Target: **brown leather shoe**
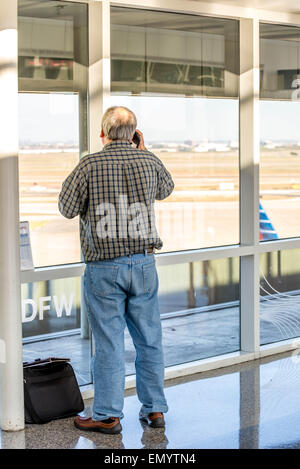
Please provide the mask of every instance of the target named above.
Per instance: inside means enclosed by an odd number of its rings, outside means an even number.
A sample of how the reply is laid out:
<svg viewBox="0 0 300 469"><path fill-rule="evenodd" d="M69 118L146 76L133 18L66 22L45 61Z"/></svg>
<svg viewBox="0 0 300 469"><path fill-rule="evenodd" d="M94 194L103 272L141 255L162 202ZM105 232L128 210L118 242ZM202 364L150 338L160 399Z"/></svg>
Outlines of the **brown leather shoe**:
<svg viewBox="0 0 300 469"><path fill-rule="evenodd" d="M163 413L158 412L148 413L147 417L142 417L140 414L140 419L143 420L147 421L149 425L150 426L154 428L164 428L165 426L165 422Z"/></svg>
<svg viewBox="0 0 300 469"><path fill-rule="evenodd" d="M120 423L120 419L116 417L112 417L108 419L100 421L94 421L92 418L77 416L74 421L74 424L76 428L86 431L92 431L99 432L107 434L118 434L122 431L122 427Z"/></svg>

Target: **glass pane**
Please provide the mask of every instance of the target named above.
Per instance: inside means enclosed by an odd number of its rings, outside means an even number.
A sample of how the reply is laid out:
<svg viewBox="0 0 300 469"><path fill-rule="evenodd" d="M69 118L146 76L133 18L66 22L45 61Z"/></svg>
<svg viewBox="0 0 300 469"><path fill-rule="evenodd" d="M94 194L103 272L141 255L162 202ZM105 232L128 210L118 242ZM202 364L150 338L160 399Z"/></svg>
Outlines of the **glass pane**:
<svg viewBox="0 0 300 469"><path fill-rule="evenodd" d="M133 110L137 116L139 129L143 131L147 148L160 158L171 173L175 183L175 189L169 198L155 204L156 219L158 231L164 243L163 251L175 251L239 243L239 153L238 149L239 129L239 108L237 100L205 99L200 98L184 99L177 97L145 97L111 96L110 105L123 105Z"/></svg>
<svg viewBox="0 0 300 469"><path fill-rule="evenodd" d="M91 346L88 328L84 323L81 327L81 278L70 278L32 283L22 285L22 311L23 333L23 361L32 361L37 358L61 357L70 359L80 385L91 383L90 366Z"/></svg>
<svg viewBox="0 0 300 469"><path fill-rule="evenodd" d="M236 351L240 350L239 273L239 258L233 258L158 267L160 285L159 292L159 303L162 319L165 365L169 366ZM126 359L126 374L134 374L135 350L127 330L125 339Z"/></svg>
<svg viewBox="0 0 300 469"><path fill-rule="evenodd" d="M261 211L260 216L260 237L262 241L267 240L300 236L300 219L298 215L300 208L300 136L299 132L300 124L300 102L276 101L260 101L261 121L260 190Z"/></svg>
<svg viewBox="0 0 300 469"><path fill-rule="evenodd" d="M29 221L33 258L35 267L80 262L80 251L78 219L68 220L61 216L58 209L58 196L63 181L73 169L79 160L79 136L78 95L66 94L38 94L26 93L19 96L19 118L20 140L19 167L20 195L20 220Z"/></svg>
<svg viewBox="0 0 300 469"><path fill-rule="evenodd" d="M261 278L261 283L260 287L261 291L260 313L261 341L262 345L292 338L300 336L300 298L299 291L300 269L300 249L296 250L288 250L269 253L265 253L260 256Z"/></svg>
<svg viewBox="0 0 300 469"><path fill-rule="evenodd" d="M300 151L299 126L300 122L299 115L300 53L300 29L296 27L270 24L260 24L261 90L260 95L262 99L260 106L261 118L261 151L260 174L260 196L261 200L260 213L260 237L262 241L283 238L300 236L300 224L298 220L298 213L300 205L300 165L299 161Z"/></svg>
<svg viewBox="0 0 300 469"><path fill-rule="evenodd" d="M18 0L18 7L19 69L19 89L29 91L37 90L42 91L46 89L57 91L77 91L86 89L87 83L88 50L87 35L87 5L83 4L59 1L45 0L34 1L28 0Z"/></svg>
<svg viewBox="0 0 300 469"><path fill-rule="evenodd" d="M260 24L260 58L261 80L261 90L260 94L261 98L294 100L297 95L297 90L300 84L300 29L296 27L272 24Z"/></svg>
<svg viewBox="0 0 300 469"><path fill-rule="evenodd" d="M86 4L57 1L41 1L18 0L19 54L19 84L20 96L19 100L20 162L20 205L21 219L29 221L35 267L80 262L78 219L67 221L58 213L57 200L62 182L78 162L79 158L87 152L88 144L87 121L88 48L88 12Z"/></svg>
<svg viewBox="0 0 300 469"><path fill-rule="evenodd" d="M238 21L172 13L112 7L111 12L111 32L112 92L143 93L143 92L207 96L217 96L238 97L238 82L239 66Z"/></svg>

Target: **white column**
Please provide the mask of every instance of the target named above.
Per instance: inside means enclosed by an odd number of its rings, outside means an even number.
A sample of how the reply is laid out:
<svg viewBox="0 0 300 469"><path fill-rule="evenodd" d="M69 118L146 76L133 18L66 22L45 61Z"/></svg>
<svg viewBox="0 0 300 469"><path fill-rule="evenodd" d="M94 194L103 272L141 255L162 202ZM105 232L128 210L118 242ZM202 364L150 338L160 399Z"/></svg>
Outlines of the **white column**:
<svg viewBox="0 0 300 469"><path fill-rule="evenodd" d="M19 228L18 154L18 74L17 65L18 51L17 28L17 0L1 0L0 5L0 146L0 427L4 430L16 431L24 428L23 374L22 361L22 334L21 311L20 272Z"/></svg>
<svg viewBox="0 0 300 469"><path fill-rule="evenodd" d="M109 0L91 1L89 4L89 153L97 152L102 147L102 143L100 139L101 123L102 114L109 105L110 89L110 4Z"/></svg>
<svg viewBox="0 0 300 469"><path fill-rule="evenodd" d="M258 247L259 243L259 167L260 145L259 110L259 23L257 19L241 19L240 24L240 196L241 218L241 244ZM259 256L258 251L252 255L241 257L241 350L244 351L258 353L260 346L259 296Z"/></svg>

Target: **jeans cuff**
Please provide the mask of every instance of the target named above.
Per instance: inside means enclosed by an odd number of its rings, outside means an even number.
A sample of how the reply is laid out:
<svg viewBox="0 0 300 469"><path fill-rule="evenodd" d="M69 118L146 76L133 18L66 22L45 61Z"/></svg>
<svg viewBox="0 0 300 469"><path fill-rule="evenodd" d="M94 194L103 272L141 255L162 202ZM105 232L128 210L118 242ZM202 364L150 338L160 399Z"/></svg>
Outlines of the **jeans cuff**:
<svg viewBox="0 0 300 469"><path fill-rule="evenodd" d="M168 412L168 405L166 404L155 404L157 405L149 406L142 406L141 410L140 411L140 417L144 418L148 416L149 413L157 412L166 413Z"/></svg>
<svg viewBox="0 0 300 469"><path fill-rule="evenodd" d="M108 415L103 414L99 415L100 414L93 413L92 416L92 420L95 421L100 421L108 419L112 417L116 417L120 419L120 420L123 419L124 416L123 413L116 415L116 413L112 413Z"/></svg>

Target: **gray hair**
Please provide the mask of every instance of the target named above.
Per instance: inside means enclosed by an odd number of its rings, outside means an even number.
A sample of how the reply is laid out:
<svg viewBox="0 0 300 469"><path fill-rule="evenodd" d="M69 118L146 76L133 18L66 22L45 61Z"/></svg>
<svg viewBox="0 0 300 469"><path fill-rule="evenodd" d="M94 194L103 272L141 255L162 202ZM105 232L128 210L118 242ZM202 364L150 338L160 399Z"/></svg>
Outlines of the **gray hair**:
<svg viewBox="0 0 300 469"><path fill-rule="evenodd" d="M130 140L132 139L137 126L137 120L135 114L126 107L114 106L107 109L102 118L102 129L105 136L112 140Z"/></svg>

